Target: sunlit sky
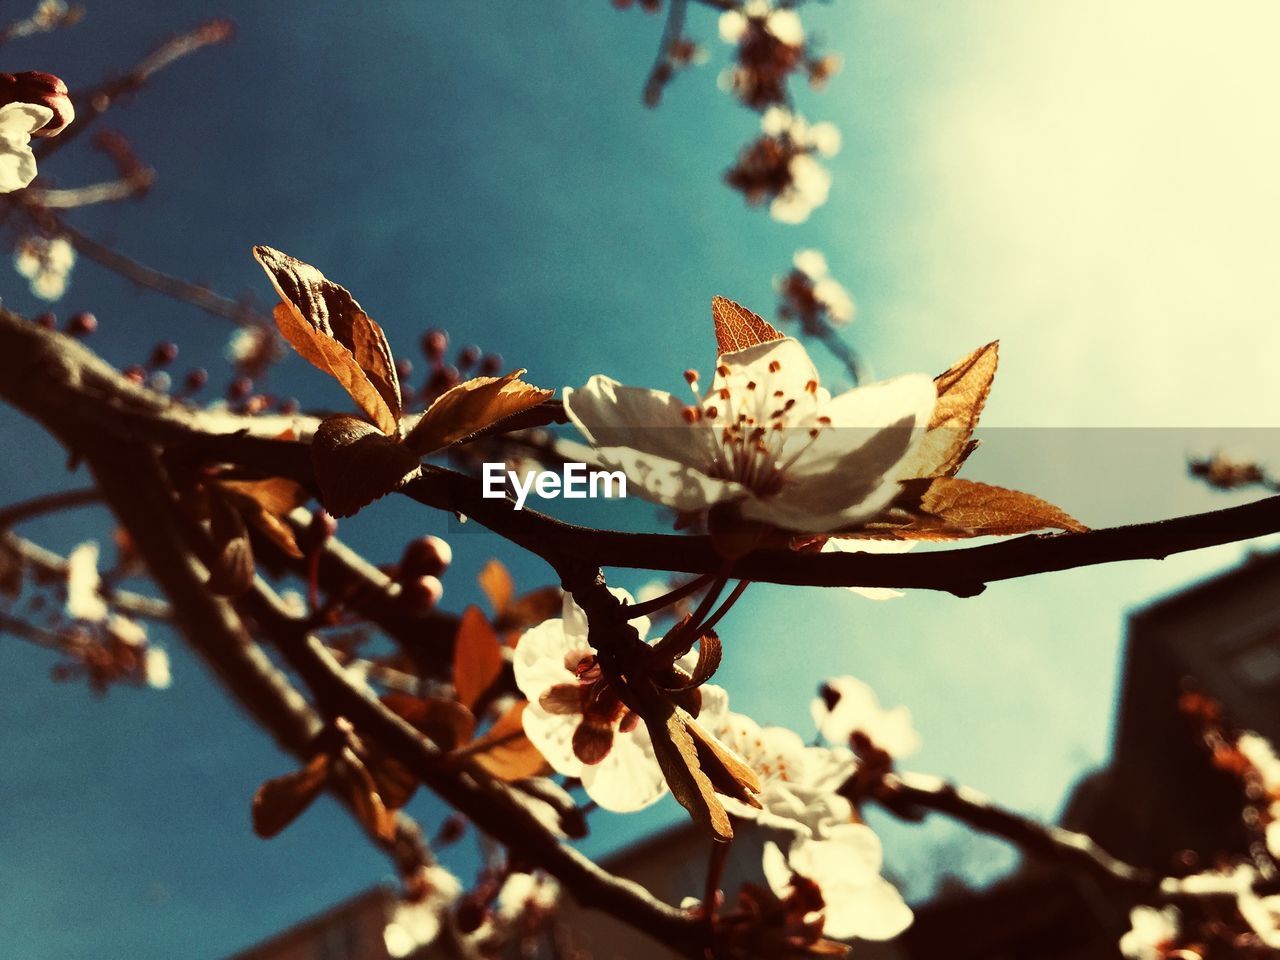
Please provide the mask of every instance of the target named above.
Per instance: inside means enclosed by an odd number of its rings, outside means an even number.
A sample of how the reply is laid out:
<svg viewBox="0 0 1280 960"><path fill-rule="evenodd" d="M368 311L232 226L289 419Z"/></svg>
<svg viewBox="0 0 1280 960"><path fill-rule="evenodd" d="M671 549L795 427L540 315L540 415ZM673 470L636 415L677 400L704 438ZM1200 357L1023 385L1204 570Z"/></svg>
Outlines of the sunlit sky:
<svg viewBox="0 0 1280 960"><path fill-rule="evenodd" d="M1280 118L1269 101L1280 84L1280 8L1261 0L1211 8L1187 2L835 0L805 13L808 24L847 64L825 92L798 97L810 120L834 120L845 134L830 201L801 227L777 225L717 180L757 121L715 88L725 57L709 10L691 10L690 30L711 45L711 62L678 80L657 113L638 104L661 24L600 0L357 5L176 0L90 4L87 21L68 34L5 46L2 69L51 69L79 86L132 60L158 35L221 12L237 18L238 41L175 68L111 120L160 176L145 202L77 213L75 223L158 268L269 297L248 247L267 242L314 263L354 292L404 353L430 324L500 352L544 386L578 385L594 372L674 390L684 368L712 363L708 299L724 293L770 316L773 280L800 247L820 247L861 308L847 334L881 374L940 370L981 343L1000 338L1002 363L971 476L1041 493L1094 525L1154 518L1231 503L1184 478L1183 456L1223 443L1266 450L1266 434L1239 435L1225 428L1273 426L1280 289ZM174 653L175 685L164 693L120 688L101 700L48 680L49 655L5 639L0 834L0 939L25 958L221 957L386 877L388 869L341 813L326 802L269 844L251 836L247 811L254 786L290 763L237 714L176 638L161 636ZM1072 782L1107 756L1125 611L1237 560L1242 548L1228 546L1173 559L995 585L975 600L922 594L876 605L844 592L754 587L725 623L725 681L736 709L807 732L808 697L824 675L852 672L913 711L925 745L912 767L958 778L1036 816L1055 816ZM186 362L217 365L230 331L225 323L145 294L83 263L60 310L94 309L103 327L93 344L116 363L138 361L158 339L179 339ZM407 530L451 535L458 559L445 587L450 607L476 599L473 574L495 553L530 587L549 581L549 570L482 534L455 535L442 517L386 501L341 526L343 535L381 561L394 561ZM61 450L6 410L0 482L6 501L86 480L66 474ZM941 821L904 829L881 822L891 869L919 895L936 859L955 856L960 833ZM681 816L673 801L642 817L601 817L588 849L602 854ZM103 516L87 510L23 529L56 550L110 534ZM293 359L274 385L319 406L341 402L333 386ZM108 166L78 146L47 167L63 186L103 178ZM961 856L972 878L989 878L1012 862L1003 847L974 843ZM34 303L14 274L0 284L7 305L33 311ZM839 385L839 366L814 346L824 377ZM414 809L430 829L441 811L423 802Z"/></svg>

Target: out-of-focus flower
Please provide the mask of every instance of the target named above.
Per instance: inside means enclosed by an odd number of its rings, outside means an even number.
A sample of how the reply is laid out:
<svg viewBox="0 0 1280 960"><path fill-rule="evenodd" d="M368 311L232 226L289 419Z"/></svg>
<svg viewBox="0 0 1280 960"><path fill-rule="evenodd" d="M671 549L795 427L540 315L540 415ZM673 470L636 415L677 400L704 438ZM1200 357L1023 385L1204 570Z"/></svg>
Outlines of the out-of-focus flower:
<svg viewBox="0 0 1280 960"><path fill-rule="evenodd" d="M621 812L643 809L655 802L668 790L645 723L625 707L604 676L588 640L588 621L582 608L566 593L560 618L549 619L525 632L519 639L514 656L515 681L529 703L522 716L526 735L552 767L563 775L580 778L588 795L605 809ZM649 618L641 617L631 621L643 640L649 626ZM633 603L630 593L616 588L610 592L627 604Z"/></svg>
<svg viewBox="0 0 1280 960"><path fill-rule="evenodd" d="M877 749L895 759L907 756L920 748L920 737L912 725L910 710L903 705L887 711L881 707L875 693L866 683L848 675L831 678L823 685L820 696L811 702L811 714L816 727L827 741L834 744L849 744L857 736L864 738Z"/></svg>
<svg viewBox="0 0 1280 960"><path fill-rule="evenodd" d="M545 913L555 909L560 897L560 886L555 880L539 871L535 873L515 872L509 874L503 883L496 900L496 912L499 919L508 923L517 921L528 912Z"/></svg>
<svg viewBox="0 0 1280 960"><path fill-rule="evenodd" d="M787 337L721 356L711 390L703 398L696 398L697 376L688 374L697 402L691 406L662 391L628 387L599 374L579 390L564 389L565 412L593 445L599 462L625 472L631 485L647 497L684 513L700 512L718 504L735 504L745 518L802 533L826 532L866 521L882 511L899 489L893 478L902 460L912 451L930 417L937 396L933 381L925 375L911 375L850 390L834 398L820 386L817 372L802 345Z"/></svg>
<svg viewBox="0 0 1280 960"><path fill-rule="evenodd" d="M828 198L831 182L831 173L816 160L815 155L832 156L840 149L840 136L837 128L828 121L810 126L803 118L780 107L773 107L766 111L761 120L762 136L741 151L735 166L725 173L726 183L743 193L749 203L759 203L770 200L770 215L781 222L796 224L807 220L813 209L824 204Z"/></svg>
<svg viewBox="0 0 1280 960"><path fill-rule="evenodd" d="M824 839L797 838L785 856L776 844L766 844L763 862L765 877L776 896L785 897L793 883L794 873L819 887L824 904L822 934L839 939L858 938L877 941L889 940L901 933L912 923L913 915L895 887L880 875L883 853L879 837L862 823L846 823L832 828Z"/></svg>
<svg viewBox="0 0 1280 960"><path fill-rule="evenodd" d="M28 103L13 102L0 107L0 193L12 192L27 187L37 176L36 160L30 145L31 135L53 119L53 111L46 107Z"/></svg>
<svg viewBox="0 0 1280 960"><path fill-rule="evenodd" d="M1169 949L1178 936L1180 927L1180 916L1177 908L1169 907L1160 910L1147 906L1137 906L1130 911L1131 929L1122 936L1119 942L1120 952L1129 960L1164 960Z"/></svg>
<svg viewBox="0 0 1280 960"><path fill-rule="evenodd" d="M249 325L238 328L232 335L226 350L227 359L244 375L250 378L258 378L280 355L279 343L273 332L263 326Z"/></svg>
<svg viewBox="0 0 1280 960"><path fill-rule="evenodd" d="M167 651L161 647L148 646L144 656L143 665L143 673L146 683L154 689L166 689L171 686L172 680L170 661Z"/></svg>
<svg viewBox="0 0 1280 960"><path fill-rule="evenodd" d="M1237 899L1237 907L1242 917L1266 947L1280 948L1280 895L1260 897L1245 889ZM1153 955L1144 955L1143 960L1147 960L1147 956L1164 957L1163 953Z"/></svg>
<svg viewBox="0 0 1280 960"><path fill-rule="evenodd" d="M792 73L810 62L805 47L804 29L798 13L792 9L775 6L765 0L749 0L739 9L726 10L721 14L718 25L721 39L737 47L735 65L727 71L722 79L723 86L734 93L744 105L758 109L785 102L787 98L786 81Z"/></svg>
<svg viewBox="0 0 1280 960"><path fill-rule="evenodd" d="M74 119L74 109L65 83L57 76L42 72L25 72L14 74L0 73L0 105L23 104L39 106L48 110L52 114L29 132L33 137L57 137Z"/></svg>
<svg viewBox="0 0 1280 960"><path fill-rule="evenodd" d="M827 327L841 327L851 322L855 314L854 300L845 287L829 275L829 270L825 256L819 250L803 249L794 254L792 271L774 281L780 295L779 314L783 319L797 321L805 332L812 335L821 335Z"/></svg>
<svg viewBox="0 0 1280 960"><path fill-rule="evenodd" d="M61 236L49 238L34 234L23 237L17 244L14 256L15 270L29 280L32 294L47 301L55 301L61 298L65 292L71 271L76 261L76 251L67 239Z"/></svg>
<svg viewBox="0 0 1280 960"><path fill-rule="evenodd" d="M403 901L397 904L390 920L383 931L384 945L389 956L393 958L407 957L436 939L442 927L442 913L461 895L462 887L457 878L444 867L433 865L422 869L413 882L424 894L415 901Z"/></svg>
<svg viewBox="0 0 1280 960"><path fill-rule="evenodd" d="M89 541L79 545L70 552L67 563L67 594L65 607L68 617L93 622L103 622L109 614L108 606L99 593L100 579L97 567L99 555L99 548L97 542Z"/></svg>

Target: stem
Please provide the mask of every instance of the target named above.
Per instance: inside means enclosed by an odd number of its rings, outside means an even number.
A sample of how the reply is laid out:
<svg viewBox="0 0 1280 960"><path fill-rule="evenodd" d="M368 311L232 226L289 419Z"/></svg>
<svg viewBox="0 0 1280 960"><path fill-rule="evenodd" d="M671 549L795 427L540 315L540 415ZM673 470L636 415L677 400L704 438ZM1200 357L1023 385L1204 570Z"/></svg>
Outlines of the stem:
<svg viewBox="0 0 1280 960"><path fill-rule="evenodd" d="M713 578L709 576L702 576L693 579L663 595L627 608L627 620L633 620L643 616L647 616L674 604L712 582Z"/></svg>
<svg viewBox="0 0 1280 960"><path fill-rule="evenodd" d="M699 634L704 634L712 630L743 594L751 581L741 580L720 607L699 629Z"/></svg>

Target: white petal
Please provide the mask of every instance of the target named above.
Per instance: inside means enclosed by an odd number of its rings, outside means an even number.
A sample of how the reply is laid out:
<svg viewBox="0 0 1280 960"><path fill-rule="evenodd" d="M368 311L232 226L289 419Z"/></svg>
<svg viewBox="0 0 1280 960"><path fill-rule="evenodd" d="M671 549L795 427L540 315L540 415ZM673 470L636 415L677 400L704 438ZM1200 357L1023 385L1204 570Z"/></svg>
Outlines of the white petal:
<svg viewBox="0 0 1280 960"><path fill-rule="evenodd" d="M791 129L795 119L792 113L784 107L778 106L771 106L762 114L760 123L761 131L769 137L780 137Z"/></svg>
<svg viewBox="0 0 1280 960"><path fill-rule="evenodd" d="M54 116L53 110L43 105L21 102L13 102L0 107L0 137L9 138L27 138L47 124Z"/></svg>
<svg viewBox="0 0 1280 960"><path fill-rule="evenodd" d="M536 704L542 693L556 684L577 683L577 678L565 664L565 655L584 648L581 641L568 635L564 627L565 621L557 618L548 620L527 630L518 640L513 659L513 666L516 683L521 692L532 704Z"/></svg>
<svg viewBox="0 0 1280 960"><path fill-rule="evenodd" d="M747 26L747 18L738 10L727 10L722 13L718 22L719 35L725 43L738 43L746 32Z"/></svg>
<svg viewBox="0 0 1280 960"><path fill-rule="evenodd" d="M832 123L824 121L814 124L809 130L809 142L818 153L826 157L833 156L839 152L842 143L842 139L839 129Z"/></svg>
<svg viewBox="0 0 1280 960"><path fill-rule="evenodd" d="M871 554L896 554L910 551L915 545L913 541L888 540L873 540L831 537L823 544L822 552L866 553ZM849 587L847 589L868 599L877 601L898 598L904 595L902 591L890 588L862 587Z"/></svg>
<svg viewBox="0 0 1280 960"><path fill-rule="evenodd" d="M573 751L572 736L582 717L575 715L553 715L532 700L523 712L522 722L525 734L539 752L557 772L570 777L581 777L586 768Z"/></svg>
<svg viewBox="0 0 1280 960"><path fill-rule="evenodd" d="M583 765L580 775L587 794L603 808L617 812L632 812L650 806L667 792L667 786L657 759L645 724L641 720L634 729L626 733L616 732L611 750L599 764Z"/></svg>
<svg viewBox="0 0 1280 960"><path fill-rule="evenodd" d="M802 46L804 42L804 31L800 17L794 10L786 9L779 9L772 12L766 20L766 28L778 41L791 46Z"/></svg>
<svg viewBox="0 0 1280 960"><path fill-rule="evenodd" d="M813 249L804 249L796 252L793 258L793 265L798 270L816 281L826 276L829 269L826 258L820 251Z"/></svg>
<svg viewBox="0 0 1280 960"><path fill-rule="evenodd" d="M609 468L622 470L628 478L628 495L637 494L681 512L697 512L717 503L737 501L748 495L746 488L735 482L717 479L685 464L626 447L598 448L595 452L601 463Z"/></svg>
<svg viewBox="0 0 1280 960"><path fill-rule="evenodd" d="M563 393L564 408L570 419L593 445L600 448L625 447L692 467L705 474L710 472L716 446L711 429L701 421L691 424L684 419L684 411L688 404L663 391L624 386L608 377L596 374L580 389L564 388Z"/></svg>
<svg viewBox="0 0 1280 960"><path fill-rule="evenodd" d="M771 217L778 222L794 225L805 222L812 212L815 205L795 190L789 189L778 196L772 201L769 208Z"/></svg>
<svg viewBox="0 0 1280 960"><path fill-rule="evenodd" d="M68 556L67 569L67 590L66 611L69 617L95 622L104 620L108 614L108 606L99 594L100 579L97 568L99 548L96 542L88 541L74 548Z"/></svg>
<svg viewBox="0 0 1280 960"><path fill-rule="evenodd" d="M172 680L169 657L165 649L152 646L146 650L144 662L144 673L147 684L155 689L166 689L170 687Z"/></svg>
<svg viewBox="0 0 1280 960"><path fill-rule="evenodd" d="M825 935L838 939L858 938L876 941L885 941L900 935L912 922L914 915L894 886L882 878L876 878L872 883L856 887L836 886L823 888L824 898L828 897L823 931Z"/></svg>
<svg viewBox="0 0 1280 960"><path fill-rule="evenodd" d="M34 180L37 173L35 156L26 140L18 138L0 137L0 193L12 192L26 187Z"/></svg>
<svg viewBox="0 0 1280 960"><path fill-rule="evenodd" d="M762 867L767 883L774 894L781 898L786 896L791 883L792 872L783 853L775 842L767 842L764 846L762 857Z"/></svg>

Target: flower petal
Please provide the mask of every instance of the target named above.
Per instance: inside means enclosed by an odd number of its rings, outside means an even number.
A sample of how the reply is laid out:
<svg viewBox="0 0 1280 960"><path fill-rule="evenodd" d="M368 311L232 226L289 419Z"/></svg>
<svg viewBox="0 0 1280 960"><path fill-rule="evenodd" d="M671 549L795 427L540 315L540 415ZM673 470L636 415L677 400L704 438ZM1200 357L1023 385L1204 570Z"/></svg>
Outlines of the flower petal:
<svg viewBox="0 0 1280 960"><path fill-rule="evenodd" d="M564 627L565 620L551 619L529 629L519 639L513 657L513 668L517 686L526 699L535 704L545 691L557 684L577 684L577 677L565 666L565 656L583 647L583 641L569 636Z"/></svg>
<svg viewBox="0 0 1280 960"><path fill-rule="evenodd" d="M615 733L612 749L600 763L583 767L580 775L587 794L603 808L617 812L632 812L650 806L664 795L668 789L660 768L645 724L641 721L629 732Z"/></svg>
<svg viewBox="0 0 1280 960"><path fill-rule="evenodd" d="M577 716L567 716L551 714L534 702L530 702L523 712L522 723L526 735L546 761L559 773L572 777L582 776L585 768L574 752L572 743L574 732L581 718Z"/></svg>

